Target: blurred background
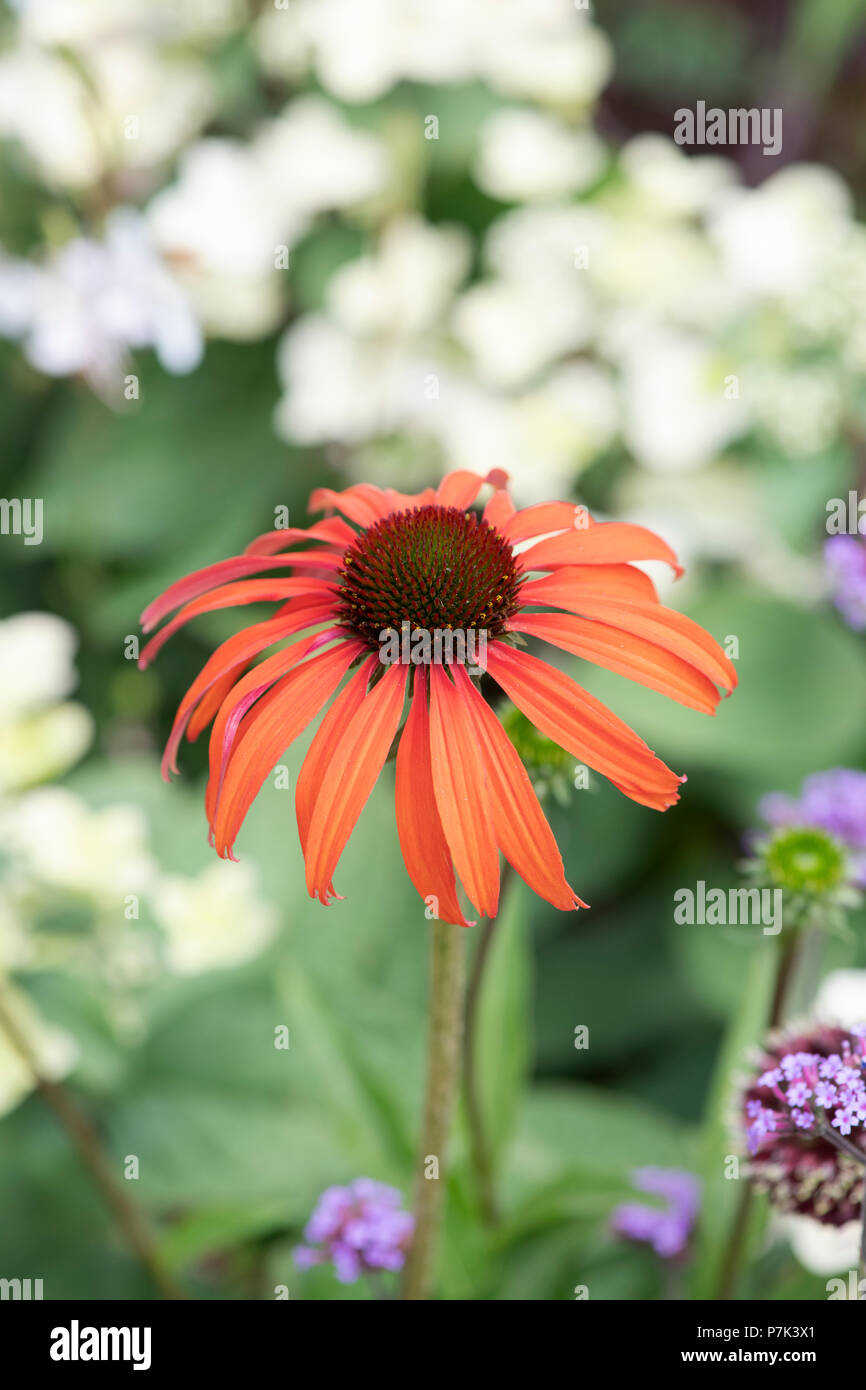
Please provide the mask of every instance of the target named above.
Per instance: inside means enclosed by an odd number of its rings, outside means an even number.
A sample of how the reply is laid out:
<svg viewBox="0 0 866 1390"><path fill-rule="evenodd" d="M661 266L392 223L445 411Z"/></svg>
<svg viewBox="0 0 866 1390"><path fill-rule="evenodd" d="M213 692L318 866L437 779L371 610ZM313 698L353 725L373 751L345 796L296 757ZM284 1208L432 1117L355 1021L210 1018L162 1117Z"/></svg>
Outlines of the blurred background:
<svg viewBox="0 0 866 1390"><path fill-rule="evenodd" d="M0 7L0 494L42 502L41 539L4 522L0 553L0 969L10 1005L44 1074L59 1079L94 1123L118 1174L138 1158L124 1188L153 1221L163 1263L200 1298L369 1298L366 1282L341 1286L327 1266L299 1271L291 1255L321 1189L365 1175L408 1191L423 1077L428 925L398 855L390 774L382 776L340 865L345 901L326 911L306 897L291 789L306 737L266 784L239 837L240 865L219 863L208 848L202 801L206 747L185 748L180 780L162 784L158 758L178 701L214 645L237 627L230 615L211 613L177 635L145 674L134 663L140 609L175 577L240 550L284 508L303 526L310 488L365 480L415 490L454 467L507 469L519 505L561 496L658 530L678 551L687 575L674 586L658 573L664 601L692 615L736 656L741 688L712 721L593 667L571 668L688 780L680 806L659 817L595 779L574 791L570 763L548 778L547 808L573 884L593 909L569 921L518 887L510 896L485 977L479 1023L479 1065L502 1219L486 1227L459 1124L439 1287L447 1299L514 1299L663 1297L672 1274L650 1249L614 1238L608 1221L641 1164L704 1171L728 1150L718 1066L757 953L753 933L673 923L673 891L698 880L732 886L760 798L832 767L866 768L866 609L839 611L824 556L828 501L866 487L866 119L866 7L858 0L597 4L592 14L567 0L247 0L9 0ZM14 1046L0 1036L0 1275L44 1278L45 1297L136 1298L154 1295ZM783 109L783 148L680 149L672 140L675 109L697 104ZM799 1262L785 1240L766 1241L747 1288L756 1297L824 1297L824 1277ZM850 935L827 946L826 968L866 966L860 914Z"/></svg>

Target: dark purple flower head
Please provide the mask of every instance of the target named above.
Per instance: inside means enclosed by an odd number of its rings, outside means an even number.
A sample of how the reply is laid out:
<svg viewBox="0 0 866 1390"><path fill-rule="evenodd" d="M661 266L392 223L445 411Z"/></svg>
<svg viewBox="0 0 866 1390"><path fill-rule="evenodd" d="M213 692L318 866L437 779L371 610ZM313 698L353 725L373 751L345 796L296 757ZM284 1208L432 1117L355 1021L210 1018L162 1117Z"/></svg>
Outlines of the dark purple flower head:
<svg viewBox="0 0 866 1390"><path fill-rule="evenodd" d="M649 1244L663 1259L677 1259L686 1252L699 1207L700 1185L698 1179L689 1172L682 1170L646 1167L634 1171L631 1175L632 1184L640 1191L664 1199L666 1206L661 1207L640 1203L624 1203L615 1209L611 1218L611 1227L616 1234L633 1241Z"/></svg>
<svg viewBox="0 0 866 1390"><path fill-rule="evenodd" d="M866 630L866 543L851 535L838 535L832 537L826 542L824 550L825 565L830 581L835 604L849 626L858 631Z"/></svg>
<svg viewBox="0 0 866 1390"><path fill-rule="evenodd" d="M743 1098L742 1125L751 1158L748 1173L757 1189L767 1192L772 1203L784 1211L809 1216L825 1224L839 1226L860 1216L866 1167L866 1024L849 1030L815 1023L807 1030L776 1037L768 1047ZM863 1164L838 1148L832 1136L840 1136L865 1156Z"/></svg>
<svg viewBox="0 0 866 1390"><path fill-rule="evenodd" d="M297 1247L294 1253L295 1261L302 1268L332 1262L339 1282L352 1283L363 1273L373 1270L400 1270L415 1227L412 1214L401 1209L403 1197L400 1191L366 1178L358 1178L349 1186L334 1186L322 1193L304 1232L308 1245Z"/></svg>
<svg viewBox="0 0 866 1390"><path fill-rule="evenodd" d="M834 768L809 776L804 782L798 798L787 797L781 793L772 793L761 800L759 810L766 822L773 827L810 826L825 830L837 838L848 850L856 885L866 888L866 772L844 768Z"/></svg>

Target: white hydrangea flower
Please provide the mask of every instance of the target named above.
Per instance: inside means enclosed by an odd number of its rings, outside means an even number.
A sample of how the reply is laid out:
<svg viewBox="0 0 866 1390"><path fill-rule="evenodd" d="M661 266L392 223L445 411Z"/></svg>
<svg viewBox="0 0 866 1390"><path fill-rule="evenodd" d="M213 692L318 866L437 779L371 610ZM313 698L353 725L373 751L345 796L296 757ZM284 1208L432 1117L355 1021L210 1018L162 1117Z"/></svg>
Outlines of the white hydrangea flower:
<svg viewBox="0 0 866 1390"><path fill-rule="evenodd" d="M402 79L431 84L462 82L477 77L509 95L570 107L585 106L595 98L613 71L610 43L569 0L446 0L432 6L422 0L296 0L286 15L290 36L277 40L281 71L296 75L299 55L308 53L323 85L341 100L366 103L382 95ZM259 46L266 44L278 28L272 16L260 30Z"/></svg>
<svg viewBox="0 0 866 1390"><path fill-rule="evenodd" d="M595 323L592 303L582 284L575 280L569 293L564 293L553 276L534 284L490 280L473 286L457 300L452 319L454 335L471 355L474 367L482 381L501 387L520 387L560 356L584 348L591 341Z"/></svg>
<svg viewBox="0 0 866 1390"><path fill-rule="evenodd" d="M14 1025L32 1052L41 1072L46 1078L57 1081L67 1075L77 1063L79 1050L75 1040L66 1032L47 1023L26 995L13 987L0 976L0 992L5 1010L9 1013ZM4 1030L0 1028L0 1115L9 1113L35 1088L32 1072Z"/></svg>
<svg viewBox="0 0 866 1390"><path fill-rule="evenodd" d="M829 973L821 982L811 1011L814 1018L846 1028L866 1021L866 970L854 969L838 969Z"/></svg>
<svg viewBox="0 0 866 1390"><path fill-rule="evenodd" d="M51 613L21 613L0 623L0 790L13 791L62 773L83 755L92 739L92 717L82 705L64 700L78 682L73 661L78 639L70 625Z"/></svg>
<svg viewBox="0 0 866 1390"><path fill-rule="evenodd" d="M806 1216L785 1215L779 1218L777 1224L789 1239L792 1251L799 1263L812 1273L818 1275L834 1275L859 1268L860 1221L853 1221L837 1228L814 1220Z"/></svg>
<svg viewBox="0 0 866 1390"><path fill-rule="evenodd" d="M82 77L61 56L23 44L0 55L0 136L18 141L28 153L41 177L48 183L72 188L85 187L99 179L103 169L103 155L97 132L92 124L90 97Z"/></svg>
<svg viewBox="0 0 866 1390"><path fill-rule="evenodd" d="M483 190L502 201L529 202L555 198L584 190L598 178L605 164L605 145L592 130L573 130L553 116L530 108L505 108L488 118L481 127L479 148L474 168L474 179Z"/></svg>
<svg viewBox="0 0 866 1390"><path fill-rule="evenodd" d="M161 879L154 897L155 914L166 935L166 954L169 968L180 975L196 975L210 970L232 968L257 956L273 938L278 923L275 908L260 897L258 876L252 865L220 862L211 865L195 878L169 877Z"/></svg>
<svg viewBox="0 0 866 1390"><path fill-rule="evenodd" d="M779 172L754 189L735 188L721 194L709 219L709 232L721 255L724 272L733 282L752 295L799 296L807 291L848 231L852 200L843 179L831 169L817 165L795 165Z"/></svg>
<svg viewBox="0 0 866 1390"><path fill-rule="evenodd" d="M87 54L86 65L93 101L92 122L100 132L106 168L148 169L167 160L209 120L217 108L217 93L212 79L199 59L164 56L159 49L136 36L98 45Z"/></svg>
<svg viewBox="0 0 866 1390"><path fill-rule="evenodd" d="M614 63L613 51L609 39L569 0L487 0L488 13L479 46L479 72L492 86L512 97L533 99L541 103L576 110L584 109L593 103L612 75Z"/></svg>
<svg viewBox="0 0 866 1390"><path fill-rule="evenodd" d="M324 314L314 314L303 317L282 339L278 353L278 373L286 391L275 411L275 426L279 435L299 443L319 443L331 440L354 443L407 426L415 411L424 409L425 383L431 374L430 365L420 358L414 358L403 340L368 341L347 332Z"/></svg>
<svg viewBox="0 0 866 1390"><path fill-rule="evenodd" d="M100 810L91 810L79 797L63 787L45 787L24 794L11 806L0 810L5 843L18 883L48 886L83 895L105 910L116 912L120 921L128 895L140 895L151 887L157 870L149 847L146 817L139 806L117 803Z"/></svg>
<svg viewBox="0 0 866 1390"><path fill-rule="evenodd" d="M329 209L349 206L380 191L389 176L389 164L381 142L369 134L352 130L331 107L316 97L293 101L279 117L261 125L250 143L214 137L197 142L184 152L177 180L155 196L147 212L154 239L174 268L207 328L214 333L240 340L258 338L273 330L284 311L283 273L278 267L282 255L308 230L312 216Z"/></svg>
<svg viewBox="0 0 866 1390"><path fill-rule="evenodd" d="M711 206L721 191L737 182L737 169L733 161L716 155L687 156L673 140L658 133L648 132L637 135L625 143L620 152L620 168L634 192L641 195L646 216L662 215L677 219L697 216Z"/></svg>
<svg viewBox="0 0 866 1390"><path fill-rule="evenodd" d="M722 362L703 341L695 337L660 329L631 338L623 363L624 433L628 447L645 467L659 471L683 472L705 466L746 429L747 418L742 400L725 396L731 364Z"/></svg>
<svg viewBox="0 0 866 1390"><path fill-rule="evenodd" d="M287 215L307 217L327 210L350 207L380 192L390 175L390 162L381 141L370 133L352 128L332 105L319 97L309 96L292 100L278 117L261 125L255 135L252 147L263 177L273 188L275 196Z"/></svg>
<svg viewBox="0 0 866 1390"><path fill-rule="evenodd" d="M78 644L77 636L72 626L58 616L45 612L23 612L0 622L0 720L6 720L63 700L78 685L74 659Z"/></svg>
<svg viewBox="0 0 866 1390"><path fill-rule="evenodd" d="M306 223L299 213L294 219L287 215L275 188L266 179L249 145L223 138L208 138L191 145L182 156L176 181L157 194L148 207L147 217L154 240L173 268L207 330L238 340L259 338L275 328L283 309L282 278L275 268L277 246L290 245L302 232Z"/></svg>
<svg viewBox="0 0 866 1390"><path fill-rule="evenodd" d="M328 285L327 306L341 326L356 335L377 335L410 339L431 330L441 318L469 267L471 251L468 234L459 226L435 227L413 215L395 219L384 229L376 252L340 267Z"/></svg>
<svg viewBox="0 0 866 1390"><path fill-rule="evenodd" d="M21 32L36 43L90 51L98 43L121 35L158 33L164 40L219 38L244 22L247 16L245 0L198 0L179 6L175 0L10 0L18 15Z"/></svg>
<svg viewBox="0 0 866 1390"><path fill-rule="evenodd" d="M152 245L142 218L133 208L119 207L110 214L101 243L82 236L67 243L41 267L0 262L0 312L11 301L14 313L5 320L0 315L0 332L22 337L26 354L36 369L53 376L84 374L96 388L110 397L120 389L129 350L152 346L166 371L186 373L199 363L203 348L200 329L183 293Z"/></svg>

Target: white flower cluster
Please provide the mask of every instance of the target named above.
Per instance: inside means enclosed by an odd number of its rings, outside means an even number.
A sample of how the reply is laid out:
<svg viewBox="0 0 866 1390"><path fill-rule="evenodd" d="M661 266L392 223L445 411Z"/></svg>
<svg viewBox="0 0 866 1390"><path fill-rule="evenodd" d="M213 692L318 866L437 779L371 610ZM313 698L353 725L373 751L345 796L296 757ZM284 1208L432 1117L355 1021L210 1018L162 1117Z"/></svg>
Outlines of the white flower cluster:
<svg viewBox="0 0 866 1390"><path fill-rule="evenodd" d="M44 613L24 613L0 623L0 762L5 780L0 794L0 989L3 1005L46 1075L57 1079L74 1067L79 1051L70 1035L47 1022L21 986L29 973L60 969L105 987L108 1012L122 1022L123 1006L112 1006L127 990L158 978L161 970L185 976L235 966L259 955L275 935L278 914L262 895L254 867L215 862L195 877L165 874L153 853L147 817L137 804L112 803L95 810L70 789L55 785L33 786L66 770L85 750L92 734L91 719L83 707L66 699L77 681L73 664L76 636L63 620ZM0 1027L0 1114L15 1106L32 1088L32 1073Z"/></svg>
<svg viewBox="0 0 866 1390"><path fill-rule="evenodd" d="M168 372L194 369L207 334L247 342L273 333L294 313L293 290L302 287L306 310L292 318L277 351L282 393L274 414L276 430L292 443L323 446L360 475L412 487L437 468L499 466L510 472L518 499L569 492L582 469L616 454L640 465L622 473L616 509L685 536L685 556L739 561L781 592L802 592L813 577L779 540L757 501L749 448L808 459L832 448L860 409L866 366L866 239L841 178L817 164L787 167L750 189L721 155L691 156L662 135L640 135L613 152L592 128L593 107L613 68L608 40L573 0L274 0L253 18L241 0L115 0L17 0L15 43L0 60L0 133L20 143L40 179L63 196L45 222L45 247L26 259L0 254L0 334L19 339L33 366L50 375L83 374L111 400L134 349L150 346ZM423 214L425 182L446 167L477 186L483 232ZM243 52L248 96L237 111L214 54ZM313 247L316 287L295 279L295 250ZM711 491L726 503L712 519L702 501Z"/></svg>

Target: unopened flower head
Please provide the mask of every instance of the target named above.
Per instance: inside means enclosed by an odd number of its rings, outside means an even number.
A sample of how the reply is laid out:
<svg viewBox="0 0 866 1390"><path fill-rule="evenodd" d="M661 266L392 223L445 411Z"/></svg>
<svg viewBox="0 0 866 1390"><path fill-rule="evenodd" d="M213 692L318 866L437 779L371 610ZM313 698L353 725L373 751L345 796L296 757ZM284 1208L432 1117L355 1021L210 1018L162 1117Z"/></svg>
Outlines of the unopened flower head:
<svg viewBox="0 0 866 1390"><path fill-rule="evenodd" d="M826 569L831 585L835 605L849 626L857 631L866 630L866 542L851 535L837 535L830 538L825 544L824 553Z"/></svg>
<svg viewBox="0 0 866 1390"><path fill-rule="evenodd" d="M862 1205L866 1164L866 1023L848 1030L817 1023L801 1031L793 1031L771 1039L742 1098L741 1124L750 1155L749 1176L758 1190L766 1191L774 1205L785 1211L808 1216L837 1227L857 1217Z"/></svg>
<svg viewBox="0 0 866 1390"><path fill-rule="evenodd" d="M632 1183L640 1191L665 1201L665 1207L635 1202L625 1203L616 1208L612 1215L611 1224L615 1233L629 1240L650 1245L663 1259L680 1259L687 1251L691 1234L699 1210L700 1184L696 1176L685 1170L646 1167L634 1171L631 1176Z"/></svg>
<svg viewBox="0 0 866 1390"><path fill-rule="evenodd" d="M367 1178L358 1178L350 1185L329 1187L321 1196L304 1232L307 1244L297 1247L294 1253L296 1262L302 1269L332 1262L338 1281L352 1284L364 1273L383 1270L394 1271L402 1268L414 1228L414 1217L402 1208L403 1197L400 1191Z"/></svg>
<svg viewBox="0 0 866 1390"><path fill-rule="evenodd" d="M827 832L848 851L849 868L854 884L866 888L866 772L845 768L835 768L809 776L804 782L798 797L790 797L775 792L762 800L759 811L771 827L813 827ZM815 840L812 846L816 869L818 856L824 861L821 871L825 879L833 875L835 854L825 845L820 851Z"/></svg>
<svg viewBox="0 0 866 1390"><path fill-rule="evenodd" d="M247 627L216 650L180 704L166 751L163 774L175 771L178 746L213 723L206 805L213 844L221 857L233 857L233 846L249 807L279 756L330 703L306 756L296 786L296 811L309 892L327 906L337 897L332 878L355 823L396 742L396 825L407 871L418 892L441 920L469 926L458 897L455 872L479 914L493 918L499 909L500 851L537 894L564 912L585 906L565 877L561 856L520 757L472 676L477 647L442 664L382 659L382 632L462 630L485 634L485 677L497 685L544 736L644 806L663 811L677 802L682 778L666 766L633 731L555 665L523 649L529 637L622 674L706 714L738 683L734 667L713 639L693 621L662 606L652 582L633 562L656 559L681 572L674 553L655 533L636 525L595 522L584 507L556 501L516 510L501 469L483 476L465 469L449 473L437 487L410 495L368 484L314 491L310 506L329 515L308 528L277 529L254 540L245 552L174 583L141 617L148 630L179 609L141 652L145 667L170 635L191 618L214 609L265 601L280 605L270 619ZM304 632L299 638L257 662L268 649ZM484 487L490 490L484 509L474 509Z"/></svg>

